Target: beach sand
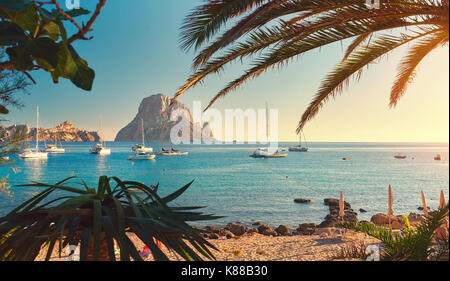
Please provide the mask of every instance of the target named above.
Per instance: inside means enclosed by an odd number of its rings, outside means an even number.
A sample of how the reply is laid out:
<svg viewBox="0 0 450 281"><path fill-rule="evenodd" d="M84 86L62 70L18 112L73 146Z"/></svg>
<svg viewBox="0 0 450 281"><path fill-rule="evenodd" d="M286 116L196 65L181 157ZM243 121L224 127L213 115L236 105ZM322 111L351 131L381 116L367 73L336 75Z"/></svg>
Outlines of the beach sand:
<svg viewBox="0 0 450 281"><path fill-rule="evenodd" d="M373 244L379 241L366 237L361 233L347 233L345 242L340 239L333 239L322 237L318 235L305 236L301 235L289 236L277 236L279 237L266 236L255 233L250 235L245 234L243 237L228 239L224 238L207 240L221 251L212 251L218 261L328 261L338 254L343 247L348 247L352 245L358 245L363 242L367 244ZM132 234L128 235L138 249L142 249L145 245L142 241ZM182 261L182 258L170 252L162 245L163 250L172 261ZM55 250L51 259L53 261L62 261L67 260L67 256L63 252L63 256L59 258L57 250ZM43 261L45 258L46 251L44 249L36 260ZM144 259L147 261L153 261L151 256Z"/></svg>

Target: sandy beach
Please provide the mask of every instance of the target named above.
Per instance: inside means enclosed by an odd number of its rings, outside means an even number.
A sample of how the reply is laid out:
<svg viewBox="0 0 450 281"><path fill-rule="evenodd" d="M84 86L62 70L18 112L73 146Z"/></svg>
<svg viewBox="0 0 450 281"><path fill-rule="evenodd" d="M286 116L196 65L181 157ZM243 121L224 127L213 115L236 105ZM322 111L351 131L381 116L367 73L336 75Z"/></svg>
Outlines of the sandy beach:
<svg viewBox="0 0 450 281"><path fill-rule="evenodd" d="M224 237L217 239L207 239L220 251L212 251L218 261L327 261L332 260L340 251L344 247L349 247L353 245L358 245L363 242L367 244L377 243L377 240L365 237L363 233L350 233L346 234L346 240L336 239L332 239L318 235L307 235L281 236L275 237L262 235L257 233L247 234L239 237L228 239ZM67 261L66 248L60 258L56 249L55 249L52 255L51 261ZM129 237L139 250L144 247L144 243L134 235L130 234ZM162 245L163 250L172 261L182 261L182 258L169 251ZM42 250L36 261L45 261L46 250ZM150 256L143 259L147 261L153 261L153 258ZM115 258L119 258L118 252Z"/></svg>

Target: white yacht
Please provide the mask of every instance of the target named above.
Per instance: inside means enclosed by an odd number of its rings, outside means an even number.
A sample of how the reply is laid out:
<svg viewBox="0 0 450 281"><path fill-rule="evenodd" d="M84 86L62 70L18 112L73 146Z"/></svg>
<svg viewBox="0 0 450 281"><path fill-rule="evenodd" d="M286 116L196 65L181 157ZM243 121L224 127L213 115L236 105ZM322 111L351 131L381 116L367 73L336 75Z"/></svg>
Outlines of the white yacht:
<svg viewBox="0 0 450 281"><path fill-rule="evenodd" d="M111 150L110 148L106 148L106 144L103 140L101 143L97 143L90 151L91 154L104 155L109 155L111 154ZM101 139L101 137L100 133L102 129L102 118L100 118L100 126L99 135Z"/></svg>
<svg viewBox="0 0 450 281"><path fill-rule="evenodd" d="M36 145L35 150L33 150L28 148L26 149L21 153L19 155L20 158L29 159L40 159L47 158L49 153L45 152L39 151L39 108L37 105L36 118L37 123L36 130Z"/></svg>
<svg viewBox="0 0 450 281"><path fill-rule="evenodd" d="M152 153L140 152L136 152L136 154L134 155L130 155L128 158L128 160L152 160L154 159L156 155Z"/></svg>
<svg viewBox="0 0 450 281"><path fill-rule="evenodd" d="M91 154L106 155L112 154L111 153L111 149L107 148L103 146L103 143L99 143L95 145L90 151Z"/></svg>
<svg viewBox="0 0 450 281"><path fill-rule="evenodd" d="M137 144L131 148L131 151L139 153L140 152L149 152L149 153L153 152L153 148L145 146L144 126L144 122L142 118L141 119L141 126L142 140L142 144Z"/></svg>
<svg viewBox="0 0 450 281"><path fill-rule="evenodd" d="M257 148L250 156L250 157L257 158L283 158L287 157L288 153L280 153L278 149L275 149L269 146L270 147L261 148ZM269 141L269 110L267 102L266 104L266 130L267 138Z"/></svg>
<svg viewBox="0 0 450 281"><path fill-rule="evenodd" d="M283 158L287 157L288 154L284 154L280 153L278 149L274 150L269 148L260 148L256 149L250 157L257 158Z"/></svg>

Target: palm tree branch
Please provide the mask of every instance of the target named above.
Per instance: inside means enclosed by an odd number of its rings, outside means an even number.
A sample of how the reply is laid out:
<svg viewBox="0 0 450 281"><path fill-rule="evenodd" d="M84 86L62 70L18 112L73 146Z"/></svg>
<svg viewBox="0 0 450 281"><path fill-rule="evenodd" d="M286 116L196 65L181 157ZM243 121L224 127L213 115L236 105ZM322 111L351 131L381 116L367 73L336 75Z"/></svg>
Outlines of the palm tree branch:
<svg viewBox="0 0 450 281"><path fill-rule="evenodd" d="M391 35L389 36L384 35L379 37L372 43L368 46L361 47L358 51L353 53L347 60L341 63L325 78L314 99L303 114L297 128L297 133L300 133L307 122L313 118L328 99L343 91L344 86L348 84L351 77L357 73L359 78L363 68L386 54L403 45L410 42L423 37L440 31L442 29L432 29L426 32L420 33L414 36L402 34L400 37Z"/></svg>
<svg viewBox="0 0 450 281"><path fill-rule="evenodd" d="M401 97L406 93L407 87L413 80L415 75L415 71L418 66L423 59L432 51L439 46L443 44L449 40L448 32L443 31L442 32L436 33L428 37L424 38L415 44L410 50L408 54L401 62L398 69L399 72L396 79L391 91L390 104L391 107L395 107Z"/></svg>

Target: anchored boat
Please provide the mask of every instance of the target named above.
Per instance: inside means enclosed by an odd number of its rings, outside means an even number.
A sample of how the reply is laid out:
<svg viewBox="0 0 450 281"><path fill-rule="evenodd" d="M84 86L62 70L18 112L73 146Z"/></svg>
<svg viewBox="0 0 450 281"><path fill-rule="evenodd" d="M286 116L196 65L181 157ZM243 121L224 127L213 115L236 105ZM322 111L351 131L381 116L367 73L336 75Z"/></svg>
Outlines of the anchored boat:
<svg viewBox="0 0 450 281"><path fill-rule="evenodd" d="M37 105L36 112L36 125L37 123L36 130L36 147L34 151L33 150L28 148L26 149L21 153L19 155L20 158L29 159L40 159L47 158L49 153L45 152L39 151L39 108Z"/></svg>

